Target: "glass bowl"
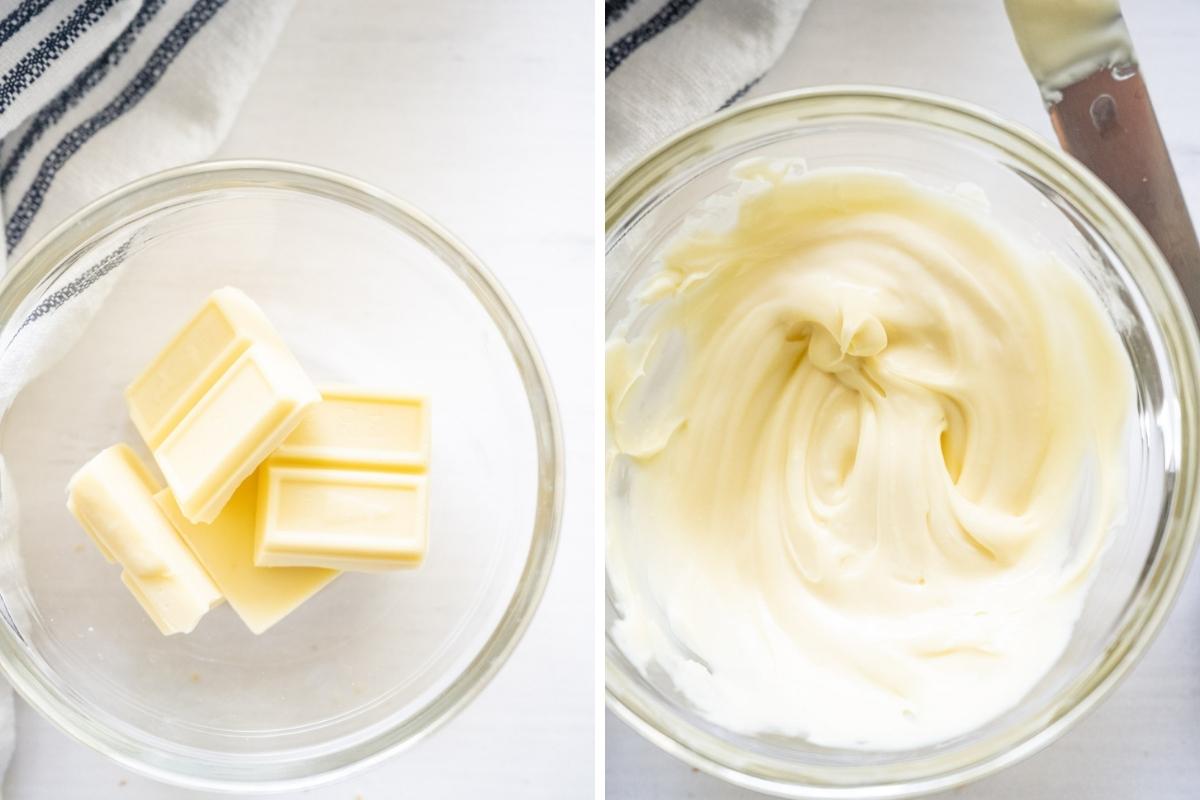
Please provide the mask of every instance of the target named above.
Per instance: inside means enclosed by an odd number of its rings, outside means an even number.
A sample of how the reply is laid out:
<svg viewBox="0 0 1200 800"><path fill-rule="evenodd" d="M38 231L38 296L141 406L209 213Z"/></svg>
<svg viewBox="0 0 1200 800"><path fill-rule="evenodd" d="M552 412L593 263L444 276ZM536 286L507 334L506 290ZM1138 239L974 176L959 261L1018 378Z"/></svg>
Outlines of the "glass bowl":
<svg viewBox="0 0 1200 800"><path fill-rule="evenodd" d="M561 514L563 461L555 401L540 357L523 322L497 282L466 248L422 213L368 184L301 165L254 161L198 164L162 173L116 191L73 216L26 253L0 286L0 612L0 669L28 702L74 738L152 778L198 788L246 791L305 787L380 759L418 740L472 700L505 661L530 621L551 569ZM65 508L65 486L72 472L100 449L123 440L145 451L129 420L121 391L213 289L237 285L262 306L314 381L427 391L433 406L430 549L420 569L382 574L346 573L262 636L251 634L226 604L211 611L192 634L162 637Z"/></svg>
<svg viewBox="0 0 1200 800"><path fill-rule="evenodd" d="M610 584L606 593L606 684L609 709L652 742L688 763L730 783L779 796L801 798L894 798L923 794L965 783L1019 760L1051 742L1108 693L1146 647L1174 599L1195 542L1197 518L1197 383L1200 377L1196 326L1166 261L1133 216L1104 185L1079 164L1023 129L962 103L915 92L859 87L831 87L773 96L718 115L681 133L612 182L606 197L606 316L608 331L627 314L630 298L685 217L708 197L731 190L730 166L749 157L803 158L810 170L832 167L869 167L902 173L927 186L951 190L966 182L983 190L997 223L1060 258L1084 277L1115 324L1137 381L1137 403L1126 449L1129 470L1125 517L1117 525L1068 647L1046 676L1011 710L978 729L937 745L896 752L829 748L778 735L748 735L721 728L701 716L658 669L641 672L628 662L610 635L621 609Z"/></svg>

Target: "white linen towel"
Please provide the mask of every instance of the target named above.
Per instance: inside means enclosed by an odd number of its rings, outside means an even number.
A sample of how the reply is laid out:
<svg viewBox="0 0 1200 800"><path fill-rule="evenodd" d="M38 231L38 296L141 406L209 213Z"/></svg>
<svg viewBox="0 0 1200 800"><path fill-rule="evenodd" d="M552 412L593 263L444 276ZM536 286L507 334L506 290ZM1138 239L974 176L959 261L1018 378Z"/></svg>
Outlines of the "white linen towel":
<svg viewBox="0 0 1200 800"><path fill-rule="evenodd" d="M742 98L763 76L789 43L810 0L605 0L605 73L606 179L611 179L676 131Z"/></svg>
<svg viewBox="0 0 1200 800"><path fill-rule="evenodd" d="M0 200L8 264L66 216L104 193L140 177L210 156L226 135L240 105L290 13L295 0L0 0ZM47 341L70 342L83 328L104 293L102 277L120 263L119 252L100 262L74 264L67 288L34 310L4 347L0 362L0 411L7 408L15 392L61 355L63 347L47 347ZM14 742L12 692L5 686L0 692L0 776L11 758ZM95 284L86 303L73 300Z"/></svg>

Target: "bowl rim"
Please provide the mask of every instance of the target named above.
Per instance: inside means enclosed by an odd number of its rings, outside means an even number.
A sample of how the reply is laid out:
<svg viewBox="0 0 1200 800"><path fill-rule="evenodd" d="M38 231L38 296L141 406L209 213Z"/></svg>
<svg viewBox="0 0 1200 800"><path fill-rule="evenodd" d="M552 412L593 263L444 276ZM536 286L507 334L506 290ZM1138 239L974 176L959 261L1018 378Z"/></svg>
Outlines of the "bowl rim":
<svg viewBox="0 0 1200 800"><path fill-rule="evenodd" d="M425 212L379 187L335 171L296 162L265 159L207 160L167 169L136 180L107 193L67 217L26 250L0 281L0 327L5 326L23 299L67 257L115 226L136 222L136 215L216 189L272 189L301 193L346 205L403 231L433 253L464 284L498 329L519 373L531 413L537 453L537 487L532 534L520 576L503 612L483 644L455 679L405 719L352 744L315 758L298 757L280 764L260 765L274 773L245 777L244 766L228 774L185 756L163 752L87 717L61 691L49 685L12 628L2 596L0 606L6 624L0 625L0 673L35 710L72 738L141 775L172 785L218 792L260 793L312 788L364 769L420 741L463 710L497 674L525 633L542 598L554 563L563 515L565 462L558 405L545 364L525 321L495 276L469 248ZM195 770L180 769L184 763L195 765Z"/></svg>
<svg viewBox="0 0 1200 800"><path fill-rule="evenodd" d="M825 783L794 774L786 776L750 773L707 746L713 738L672 717L661 701L626 675L619 652L605 630L605 703L608 710L648 741L692 767L735 786L779 797L842 800L853 798L908 798L951 789L994 773L1041 750L1061 736L1110 693L1151 644L1176 599L1195 550L1200 510L1195 498L1200 488L1194 432L1197 428L1197 376L1200 372L1200 341L1195 320L1170 267L1143 226L1107 186L1072 156L1055 148L1033 132L975 104L919 90L862 84L836 84L779 92L736 105L686 127L619 172L606 187L605 220L605 257L615 225L660 181L673 179L678 167L694 157L714 151L704 140L715 131L757 117L789 114L789 123L799 128L817 121L852 117L912 121L961 138L979 140L1025 163L1062 170L1057 177L1070 187L1066 195L1091 218L1104 217L1122 231L1127 248L1140 253L1161 282L1167 308L1153 309L1158 324L1164 314L1172 329L1162 331L1170 355L1179 355L1187 368L1176 375L1180 400L1176 425L1178 467L1176 484L1168 489L1160 535L1146 568L1156 579L1139 585L1123 628L1133 632L1092 662L1086 675L1069 688L1082 689L1068 707L1032 720L1018 736L1011 736L998 749L929 775L915 778L865 780L854 784ZM726 753L737 753L737 747L725 746Z"/></svg>

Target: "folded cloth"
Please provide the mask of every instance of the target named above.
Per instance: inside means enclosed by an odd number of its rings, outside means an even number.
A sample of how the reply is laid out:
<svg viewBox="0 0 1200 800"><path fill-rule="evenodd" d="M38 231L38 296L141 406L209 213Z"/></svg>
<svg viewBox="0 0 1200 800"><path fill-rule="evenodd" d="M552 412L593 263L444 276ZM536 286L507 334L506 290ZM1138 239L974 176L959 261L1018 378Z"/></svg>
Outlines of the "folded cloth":
<svg viewBox="0 0 1200 800"><path fill-rule="evenodd" d="M239 106L291 10L293 0L21 0L0 22L0 200L8 254L21 251L63 218L105 192L146 174L209 156L225 136Z"/></svg>
<svg viewBox="0 0 1200 800"><path fill-rule="evenodd" d="M136 178L210 156L227 134L239 106L288 17L295 0L0 0L0 203L9 265L52 226L97 197ZM120 264L124 250L118 249L93 263L74 263L63 280L63 288L10 327L0 348L0 412L7 408L15 392L61 355L63 346L79 334L106 290L104 278ZM0 691L0 771L9 763L14 743L12 691Z"/></svg>
<svg viewBox="0 0 1200 800"><path fill-rule="evenodd" d="M605 70L606 178L610 179L670 135L705 116L739 101L763 76L787 46L810 0L605 0Z"/></svg>

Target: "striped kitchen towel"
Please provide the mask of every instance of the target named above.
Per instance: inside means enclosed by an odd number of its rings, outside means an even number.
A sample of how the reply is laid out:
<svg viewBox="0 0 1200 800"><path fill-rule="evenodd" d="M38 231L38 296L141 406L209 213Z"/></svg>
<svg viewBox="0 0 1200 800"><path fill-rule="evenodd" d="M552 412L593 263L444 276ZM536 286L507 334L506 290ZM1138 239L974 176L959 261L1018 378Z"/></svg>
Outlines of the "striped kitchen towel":
<svg viewBox="0 0 1200 800"><path fill-rule="evenodd" d="M0 267L11 262L58 222L104 193L137 178L210 156L228 132L239 106L292 9L293 0L0 0L0 206L6 245ZM87 311L55 316L56 323L5 345L0 372L4 408L14 392L57 356L46 343L67 341L83 331ZM7 766L14 745L12 691L0 690L0 770ZM119 251L100 263L72 266L83 277L102 274L121 260ZM0 458L0 484L7 478ZM28 319L37 319L41 309L35 309Z"/></svg>
<svg viewBox="0 0 1200 800"><path fill-rule="evenodd" d="M678 130L741 99L763 76L789 43L810 0L605 0L605 76L606 178L610 179Z"/></svg>
<svg viewBox="0 0 1200 800"><path fill-rule="evenodd" d="M104 193L138 177L209 156L227 133L238 107L292 8L290 0L0 0L0 199L7 252L10 258L75 210Z"/></svg>

